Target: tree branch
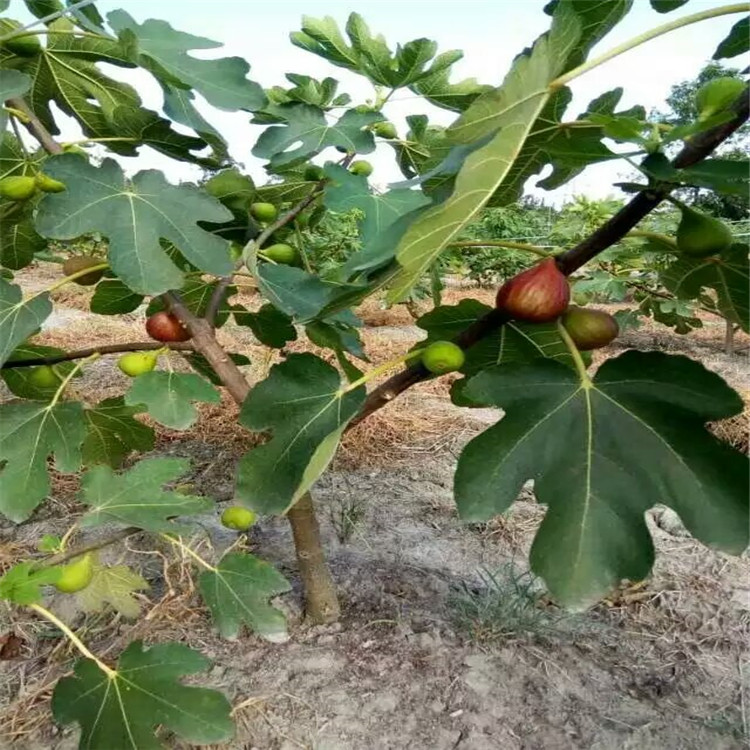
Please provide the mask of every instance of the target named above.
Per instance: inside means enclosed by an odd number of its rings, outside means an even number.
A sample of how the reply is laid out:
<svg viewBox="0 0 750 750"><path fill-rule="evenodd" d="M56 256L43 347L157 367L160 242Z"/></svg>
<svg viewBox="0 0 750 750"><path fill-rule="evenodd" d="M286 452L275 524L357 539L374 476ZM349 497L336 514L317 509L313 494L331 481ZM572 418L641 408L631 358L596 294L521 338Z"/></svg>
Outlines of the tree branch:
<svg viewBox="0 0 750 750"><path fill-rule="evenodd" d="M39 563L44 567L62 564L72 559L87 553L95 551L114 544L142 531L140 527L127 527L116 532L102 539L49 556L43 558Z"/></svg>
<svg viewBox="0 0 750 750"><path fill-rule="evenodd" d="M30 108L23 98L18 97L7 100L7 105L24 113L28 119L28 122L23 123L26 128L47 152L51 154L58 154L63 153L63 148L55 140L39 119Z"/></svg>
<svg viewBox="0 0 750 750"><path fill-rule="evenodd" d="M572 248L556 256L556 261L562 272L569 275L607 248L615 244L649 213L675 188L672 184L662 184L641 192L591 235ZM743 124L747 121L750 113L750 86L733 104L734 117L725 123L694 136L677 155L672 162L672 166L678 169L693 165L703 160ZM347 431L371 414L384 406L405 390L432 375L418 362L391 377L368 395L358 415L349 423ZM494 309L478 320L452 340L465 350L511 320L504 312Z"/></svg>
<svg viewBox="0 0 750 750"><path fill-rule="evenodd" d="M157 350L166 347L175 351L195 351L192 342L179 342L167 343L148 341L150 342L137 342L97 346L69 352L59 355L44 357L20 359L6 362L0 369L12 369L30 366L49 365L85 358L95 353L108 354L135 351L144 351Z"/></svg>

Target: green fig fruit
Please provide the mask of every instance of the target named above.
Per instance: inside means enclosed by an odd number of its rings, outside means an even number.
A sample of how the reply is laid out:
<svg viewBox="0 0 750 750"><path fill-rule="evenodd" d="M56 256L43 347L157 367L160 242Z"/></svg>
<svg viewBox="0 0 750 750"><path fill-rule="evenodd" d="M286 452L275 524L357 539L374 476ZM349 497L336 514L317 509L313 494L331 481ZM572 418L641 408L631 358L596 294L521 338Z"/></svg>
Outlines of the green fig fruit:
<svg viewBox="0 0 750 750"><path fill-rule="evenodd" d="M704 120L726 109L738 98L745 88L745 83L740 79L729 77L720 77L707 82L700 87L695 95L695 102L699 115L699 119Z"/></svg>
<svg viewBox="0 0 750 750"><path fill-rule="evenodd" d="M51 366L45 365L41 365L30 370L28 374L28 382L33 386L39 388L46 389L59 386L61 381Z"/></svg>
<svg viewBox="0 0 750 750"><path fill-rule="evenodd" d="M283 265L295 265L300 261L300 256L296 248L284 243L278 243L262 249L262 254L270 260Z"/></svg>
<svg viewBox="0 0 750 750"><path fill-rule="evenodd" d="M421 357L421 361L426 369L435 374L444 374L459 370L463 365L465 361L465 356L463 350L455 344L449 341L437 341L427 346L422 353Z"/></svg>
<svg viewBox="0 0 750 750"><path fill-rule="evenodd" d="M681 218L676 235L677 249L684 255L695 258L702 258L719 254L732 244L733 236L728 226L718 219L680 203Z"/></svg>
<svg viewBox="0 0 750 750"><path fill-rule="evenodd" d="M580 351L587 351L604 347L613 341L619 333L619 326L614 317L603 311L571 305L562 316L561 322L575 344Z"/></svg>
<svg viewBox="0 0 750 750"><path fill-rule="evenodd" d="M256 514L252 511L241 506L232 506L225 509L221 516L221 523L227 528L238 531L245 531L256 522Z"/></svg>
<svg viewBox="0 0 750 750"><path fill-rule="evenodd" d="M377 136L387 139L393 139L397 138L397 131L392 122L384 121L375 124L372 129Z"/></svg>
<svg viewBox="0 0 750 750"><path fill-rule="evenodd" d="M134 377L151 371L155 368L158 361L158 355L152 352L132 352L123 355L118 361L118 367L122 372L130 377Z"/></svg>
<svg viewBox="0 0 750 750"><path fill-rule="evenodd" d="M231 242L229 250L231 261L235 262L239 261L243 254L244 246L237 242Z"/></svg>
<svg viewBox="0 0 750 750"><path fill-rule="evenodd" d="M80 591L88 586L93 578L94 572L94 561L92 553L88 553L68 564L60 567L61 575L54 584L55 588L64 593L74 593Z"/></svg>
<svg viewBox="0 0 750 750"><path fill-rule="evenodd" d="M278 215L278 210L273 204L260 202L251 204L250 211L251 215L258 221L265 223L269 223L275 221Z"/></svg>
<svg viewBox="0 0 750 750"><path fill-rule="evenodd" d="M303 174L305 181L319 181L325 178L325 174L324 170L321 166L313 164L309 164L305 169Z"/></svg>
<svg viewBox="0 0 750 750"><path fill-rule="evenodd" d="M66 185L62 182L51 177L41 172L36 174L35 179L37 187L43 192L50 193L58 193L66 190Z"/></svg>
<svg viewBox="0 0 750 750"><path fill-rule="evenodd" d="M373 171L373 168L369 161L363 160L358 160L352 162L348 170L353 174L367 177L371 175Z"/></svg>
<svg viewBox="0 0 750 750"><path fill-rule="evenodd" d="M63 265L63 275L69 276L94 266L100 265L106 261L92 256L82 255L69 257ZM90 286L95 284L102 278L105 269L101 268L88 274L85 274L75 279L75 283L84 286Z"/></svg>
<svg viewBox="0 0 750 750"><path fill-rule="evenodd" d="M34 195L37 190L37 184L34 177L28 176L9 176L0 180L0 196L13 201L25 201Z"/></svg>
<svg viewBox="0 0 750 750"><path fill-rule="evenodd" d="M0 48L20 57L30 57L35 55L41 50L41 46L38 35L29 33L15 36L0 43ZM6 36L16 31L22 27L20 23L11 19L0 19L0 36Z"/></svg>

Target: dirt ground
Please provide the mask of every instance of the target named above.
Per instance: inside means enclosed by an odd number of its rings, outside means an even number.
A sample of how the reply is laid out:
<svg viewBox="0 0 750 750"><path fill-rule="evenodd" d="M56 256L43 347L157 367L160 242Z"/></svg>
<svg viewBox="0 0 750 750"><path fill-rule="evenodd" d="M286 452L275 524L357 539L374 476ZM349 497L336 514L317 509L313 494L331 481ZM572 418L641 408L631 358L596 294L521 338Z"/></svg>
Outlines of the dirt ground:
<svg viewBox="0 0 750 750"><path fill-rule="evenodd" d="M626 587L589 612L573 615L558 611L527 572L527 552L543 511L527 489L508 513L485 524L460 523L451 495L452 473L462 445L499 416L493 409L459 411L448 400L445 381L419 385L349 435L334 464L316 486L315 496L332 572L340 590L344 617L337 625L310 627L300 622L300 600L288 523L279 518L262 518L242 544L278 566L295 588L276 602L290 614L291 638L286 644L269 644L245 633L235 643L218 639L191 582L189 561L177 558L144 534L102 554L105 561L125 561L140 570L153 587L142 596L143 616L132 622L110 613L87 615L75 611L68 597L50 596L49 607L72 623L93 650L111 660L134 637L152 643L174 639L201 650L214 664L198 681L226 691L239 726L236 739L223 747L239 750L568 750L643 750L740 749L750 741L750 663L746 649L750 627L750 557L734 558L705 548L688 537L674 514L658 507L647 518L659 553L653 574L643 585ZM49 697L55 681L69 670L74 656L57 632L27 612L0 607L0 633L19 637L18 653L0 662L0 748L70 750L79 742L76 727L57 728L49 717ZM232 495L232 465L247 447L246 436L231 423L236 408L226 400L219 406L202 407L200 423L185 433L159 428L155 454L190 457L192 491L214 497L220 510ZM656 348L695 356L748 396L747 337L739 337L734 357L722 354L723 325L707 319L705 328L685 338L651 326L627 333L599 357L614 356L625 348ZM115 321L87 313L84 291L57 299L60 306L38 340L71 348L90 343L142 339L142 312ZM43 533L62 534L81 511L75 501L77 478L57 476L51 498L27 523L0 528L0 565L29 555ZM405 309L385 311L369 302L363 339L376 364L404 350L420 337ZM93 400L121 393L127 384L110 357L88 369L78 388ZM226 328L221 335L250 357L249 379L260 378L273 361L246 329ZM211 513L199 519L204 532L194 540L210 558L238 541ZM27 289L44 285L48 267L18 275ZM746 424L737 421L725 434L740 444L747 435ZM450 291L449 303L472 292ZM189 747L165 735L167 747Z"/></svg>

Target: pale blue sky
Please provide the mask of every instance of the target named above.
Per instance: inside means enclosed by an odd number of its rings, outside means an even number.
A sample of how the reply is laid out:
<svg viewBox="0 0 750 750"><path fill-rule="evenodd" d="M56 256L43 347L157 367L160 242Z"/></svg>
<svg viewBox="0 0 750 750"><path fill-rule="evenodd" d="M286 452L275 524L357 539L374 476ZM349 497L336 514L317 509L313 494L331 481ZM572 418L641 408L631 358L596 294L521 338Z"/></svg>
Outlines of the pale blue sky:
<svg viewBox="0 0 750 750"><path fill-rule="evenodd" d="M453 80L471 76L495 86L501 82L514 56L549 26L549 17L541 11L546 0L383 0L375 2L268 0L262 4L235 0L186 1L167 0L101 0L97 4L103 13L122 7L137 19L160 18L169 21L175 28L224 43L223 50L196 52L197 57L240 55L251 63L250 77L265 86L284 83L284 72L298 72L320 77L329 75L341 80L341 90L351 93L356 103L370 97L373 89L366 80L289 44L288 33L299 28L302 15L332 16L343 26L350 11L357 11L365 18L373 32L382 33L391 46L422 36L437 40L440 50L462 48L466 57L454 66ZM695 75L710 57L718 43L741 16L733 14L675 31L609 62L573 83L574 101L568 115L573 119L590 99L617 85L626 89L621 106L641 104L648 109L661 106L672 84ZM647 0L634 0L634 8L622 23L594 49L594 55L667 20L724 4L723 0L693 0L672 14L655 14ZM262 128L249 125L246 113L225 113L205 107L204 114L227 137L233 157L246 164L256 178L264 174L249 152ZM625 163L595 166L554 195L556 202L577 192L602 197L613 191L609 186L631 170ZM404 90L396 94L385 112L404 133L404 116L423 111L435 122L448 125L454 115L427 105ZM147 148L139 159L126 159L128 170L150 167L162 168L172 180L195 178L197 172L188 165L176 164ZM113 76L129 81L137 87L148 107L160 108L161 92L148 76L105 66ZM382 185L402 177L393 162L391 147L382 145L371 159L376 167L373 182ZM13 0L11 9L19 19L23 17L20 0ZM729 64L745 66L748 60L737 58ZM75 138L75 129L66 129L65 137Z"/></svg>

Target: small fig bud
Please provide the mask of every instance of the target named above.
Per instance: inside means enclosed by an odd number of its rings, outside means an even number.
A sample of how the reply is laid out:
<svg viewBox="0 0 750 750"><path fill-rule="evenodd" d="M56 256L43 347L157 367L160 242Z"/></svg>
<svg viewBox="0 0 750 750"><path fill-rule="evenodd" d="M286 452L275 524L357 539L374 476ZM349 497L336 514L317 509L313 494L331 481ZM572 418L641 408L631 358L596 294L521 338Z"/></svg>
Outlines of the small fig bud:
<svg viewBox="0 0 750 750"><path fill-rule="evenodd" d="M426 369L435 374L443 374L459 370L463 365L465 361L465 356L463 350L457 345L449 341L437 341L427 346L422 353L421 360Z"/></svg>
<svg viewBox="0 0 750 750"><path fill-rule="evenodd" d="M704 120L716 114L725 110L741 95L745 88L745 84L740 78L726 77L720 77L709 81L702 85L695 94L695 102L699 115L699 119Z"/></svg>
<svg viewBox="0 0 750 750"><path fill-rule="evenodd" d="M506 281L497 293L496 306L518 320L539 323L551 321L559 317L567 308L570 297L570 289L567 279L557 266L553 258L547 258L535 266Z"/></svg>
<svg viewBox="0 0 750 750"><path fill-rule="evenodd" d="M603 311L599 310L579 307L575 305L571 305L564 314L562 318L562 324L579 350L586 351L601 348L612 342L619 333L619 326L614 317Z"/></svg>
<svg viewBox="0 0 750 750"><path fill-rule="evenodd" d="M57 193L65 191L66 187L64 183L49 176L41 172L36 174L35 179L37 187L43 192L52 193Z"/></svg>

